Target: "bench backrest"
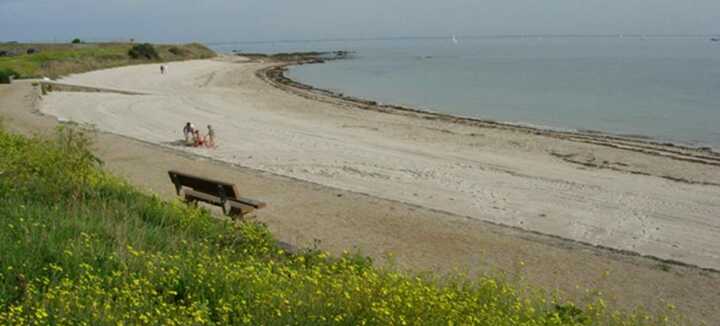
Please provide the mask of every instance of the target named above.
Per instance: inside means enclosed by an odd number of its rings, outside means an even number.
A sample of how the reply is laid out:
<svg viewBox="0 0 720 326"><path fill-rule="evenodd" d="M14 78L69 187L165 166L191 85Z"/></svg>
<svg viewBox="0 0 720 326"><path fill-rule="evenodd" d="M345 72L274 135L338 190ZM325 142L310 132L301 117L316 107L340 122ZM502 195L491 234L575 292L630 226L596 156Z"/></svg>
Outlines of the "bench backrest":
<svg viewBox="0 0 720 326"><path fill-rule="evenodd" d="M208 194L222 198L229 198L234 199L238 198L239 194L237 187L233 184L225 182L204 178L176 171L168 171L170 178L175 185L178 196L182 187L183 186L191 188L196 191Z"/></svg>

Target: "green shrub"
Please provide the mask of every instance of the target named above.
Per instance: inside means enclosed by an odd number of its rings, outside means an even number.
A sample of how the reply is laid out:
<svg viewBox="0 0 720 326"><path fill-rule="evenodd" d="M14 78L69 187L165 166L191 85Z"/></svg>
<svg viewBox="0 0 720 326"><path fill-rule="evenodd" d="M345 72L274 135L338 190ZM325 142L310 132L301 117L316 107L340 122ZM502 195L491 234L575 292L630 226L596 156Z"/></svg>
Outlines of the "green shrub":
<svg viewBox="0 0 720 326"><path fill-rule="evenodd" d="M160 57L153 45L148 43L144 43L142 44L135 45L128 51L128 55L133 59L158 60Z"/></svg>
<svg viewBox="0 0 720 326"><path fill-rule="evenodd" d="M168 49L168 53L169 52L174 55L178 56L182 56L187 54L188 52L187 50L176 47L173 46Z"/></svg>
<svg viewBox="0 0 720 326"><path fill-rule="evenodd" d="M20 78L20 74L13 70L8 68L0 68L0 84L7 84L11 83L12 78L16 78L14 79Z"/></svg>
<svg viewBox="0 0 720 326"><path fill-rule="evenodd" d="M79 44L83 43L81 39L77 38L73 39L71 43L74 44Z"/></svg>

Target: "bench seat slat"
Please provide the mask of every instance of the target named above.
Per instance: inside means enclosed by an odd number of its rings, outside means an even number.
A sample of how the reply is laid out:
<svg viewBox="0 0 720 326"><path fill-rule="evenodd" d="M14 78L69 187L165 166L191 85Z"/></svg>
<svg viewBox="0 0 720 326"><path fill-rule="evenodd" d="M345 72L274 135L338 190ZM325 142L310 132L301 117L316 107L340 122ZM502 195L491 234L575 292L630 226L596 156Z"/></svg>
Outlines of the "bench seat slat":
<svg viewBox="0 0 720 326"><path fill-rule="evenodd" d="M220 197L196 191L190 188L184 187L182 190L182 194L187 197L192 197L193 199L217 205L222 205L222 200ZM248 198L241 197L240 199L227 198L227 201L231 203L231 205L235 204L235 203L256 209L266 207L266 203Z"/></svg>
<svg viewBox="0 0 720 326"><path fill-rule="evenodd" d="M257 209L263 208L267 206L268 205L264 202L263 202L245 197L239 197L232 200L236 201L246 205L251 206Z"/></svg>
<svg viewBox="0 0 720 326"><path fill-rule="evenodd" d="M236 202L231 202L230 204L230 208L229 215L238 215L242 216L254 211L256 209L255 207Z"/></svg>
<svg viewBox="0 0 720 326"><path fill-rule="evenodd" d="M220 197L211 195L201 192L195 191L189 188L182 188L182 194L185 198L195 200L201 201L216 205L222 205L222 200Z"/></svg>
<svg viewBox="0 0 720 326"><path fill-rule="evenodd" d="M220 197L224 195L229 198L235 198L239 196L239 194L235 185L230 183L200 177L175 171L169 171L168 173L173 183L175 183L177 188L178 185L188 187L200 192Z"/></svg>

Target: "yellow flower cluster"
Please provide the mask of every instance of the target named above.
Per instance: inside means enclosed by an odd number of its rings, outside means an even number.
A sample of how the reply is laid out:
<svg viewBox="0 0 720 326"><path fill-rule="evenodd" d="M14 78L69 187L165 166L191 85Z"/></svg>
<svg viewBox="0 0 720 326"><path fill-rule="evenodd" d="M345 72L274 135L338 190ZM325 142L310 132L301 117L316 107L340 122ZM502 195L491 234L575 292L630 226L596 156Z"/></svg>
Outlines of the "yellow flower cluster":
<svg viewBox="0 0 720 326"><path fill-rule="evenodd" d="M110 272L98 270L88 263L80 263L81 272L74 278L65 277L62 265L49 264L51 278L28 283L24 300L5 306L0 313L0 324L40 324L77 325L81 324L130 325L166 324L172 325L235 324L257 325L274 324L418 325L423 324L463 325L552 325L585 324L603 315L603 302L587 307L581 318L572 319L572 315L530 298L522 299L510 285L491 278L481 278L472 282L451 280L434 281L393 272L382 272L375 268L359 264L350 255L334 259L321 255L302 255L271 259L267 257L239 256L229 250L205 242L194 246L193 250L181 255L167 255L159 252L150 253L127 246L127 259L117 270ZM614 324L638 324L636 320L617 315Z"/></svg>

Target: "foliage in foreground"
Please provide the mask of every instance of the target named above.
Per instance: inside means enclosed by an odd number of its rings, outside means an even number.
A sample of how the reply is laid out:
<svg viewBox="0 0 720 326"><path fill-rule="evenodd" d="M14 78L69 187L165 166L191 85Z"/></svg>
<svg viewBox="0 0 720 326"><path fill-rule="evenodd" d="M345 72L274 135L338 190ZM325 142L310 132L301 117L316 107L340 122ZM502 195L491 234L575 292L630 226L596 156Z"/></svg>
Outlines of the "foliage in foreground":
<svg viewBox="0 0 720 326"><path fill-rule="evenodd" d="M12 78L19 78L20 74L13 70L8 68L0 68L0 84L7 84L11 83Z"/></svg>
<svg viewBox="0 0 720 326"><path fill-rule="evenodd" d="M6 68L15 70L24 77L35 78L47 76L53 78L74 73L80 73L95 70L149 62L144 56L137 59L132 58L129 53L134 45L129 43L76 43L74 44L0 44L0 50L12 51L21 54L16 56L0 57L0 69ZM153 45L158 57L152 56L155 61L172 61L209 58L215 55L213 51L200 44L193 43L181 45ZM34 54L25 54L29 47L40 51Z"/></svg>
<svg viewBox="0 0 720 326"><path fill-rule="evenodd" d="M195 324L348 324L400 325L404 324L483 325L583 325L609 324L626 325L660 324L662 320L636 314L611 313L605 310L602 301L579 308L567 303L562 304L538 295L522 294L508 283L486 277L470 281L461 277L443 279L416 277L373 267L368 259L350 255L333 258L322 252L312 251L290 254L279 249L265 227L253 223L238 225L215 219L206 211L145 195L100 170L98 161L88 149L88 138L78 131L64 129L55 140L29 139L0 132L0 269L0 324L91 324L95 325L146 324L190 325Z"/></svg>

